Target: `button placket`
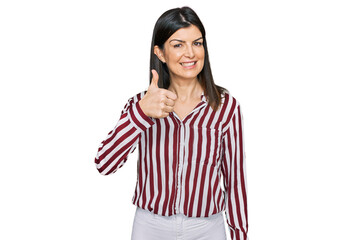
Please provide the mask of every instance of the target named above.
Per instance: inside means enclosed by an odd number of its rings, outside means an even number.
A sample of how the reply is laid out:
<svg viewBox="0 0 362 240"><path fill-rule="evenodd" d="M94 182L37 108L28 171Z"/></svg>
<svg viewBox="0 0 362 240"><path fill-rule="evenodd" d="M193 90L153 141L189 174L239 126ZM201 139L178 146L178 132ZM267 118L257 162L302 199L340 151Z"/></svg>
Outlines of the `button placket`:
<svg viewBox="0 0 362 240"><path fill-rule="evenodd" d="M184 156L184 147L185 127L183 122L181 122L180 127L180 138L179 140L180 144L179 159L178 164L177 181L177 185L176 204L176 214L181 212L180 211L181 192L181 178L183 170Z"/></svg>

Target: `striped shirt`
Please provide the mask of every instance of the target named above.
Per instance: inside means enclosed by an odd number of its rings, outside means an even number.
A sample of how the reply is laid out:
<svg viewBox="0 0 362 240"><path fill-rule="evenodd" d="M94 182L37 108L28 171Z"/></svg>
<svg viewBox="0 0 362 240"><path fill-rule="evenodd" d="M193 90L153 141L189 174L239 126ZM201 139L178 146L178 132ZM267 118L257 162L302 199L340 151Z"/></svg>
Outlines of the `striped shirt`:
<svg viewBox="0 0 362 240"><path fill-rule="evenodd" d="M246 172L243 132L243 120L239 102L228 93L223 93L221 106L216 112L207 103L206 97L202 93L200 102L182 121L174 111L164 118L154 118L146 116L140 107L139 101L147 91L143 91L130 98L121 113L120 118L113 130L109 132L105 140L101 142L95 160L98 171L103 175L112 174L126 163L128 155L138 147L137 181L132 201L134 205L159 215L168 216L181 213L189 217L206 217L225 210L226 218L232 240L246 240L248 229Z"/></svg>

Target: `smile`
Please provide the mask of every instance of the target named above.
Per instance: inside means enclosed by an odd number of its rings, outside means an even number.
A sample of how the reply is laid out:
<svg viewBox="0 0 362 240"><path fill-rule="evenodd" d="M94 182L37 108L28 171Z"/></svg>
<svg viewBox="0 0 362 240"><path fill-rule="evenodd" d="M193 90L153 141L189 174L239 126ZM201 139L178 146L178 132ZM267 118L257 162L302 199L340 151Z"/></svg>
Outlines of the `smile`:
<svg viewBox="0 0 362 240"><path fill-rule="evenodd" d="M194 62L186 62L180 63L182 66L187 67L191 67L195 65L196 63L196 61L192 61Z"/></svg>

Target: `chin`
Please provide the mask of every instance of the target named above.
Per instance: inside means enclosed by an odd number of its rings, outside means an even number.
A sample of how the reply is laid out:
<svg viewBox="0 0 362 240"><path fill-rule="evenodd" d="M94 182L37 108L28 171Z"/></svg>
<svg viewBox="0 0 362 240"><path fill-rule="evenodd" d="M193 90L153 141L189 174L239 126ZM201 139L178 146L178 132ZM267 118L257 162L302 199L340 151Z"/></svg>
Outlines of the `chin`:
<svg viewBox="0 0 362 240"><path fill-rule="evenodd" d="M197 70L195 71L190 71L179 75L180 77L189 78L194 78L198 76L200 74L201 70Z"/></svg>
<svg viewBox="0 0 362 240"><path fill-rule="evenodd" d="M189 79L192 79L197 78L198 74L186 74L184 75L178 75L182 78Z"/></svg>

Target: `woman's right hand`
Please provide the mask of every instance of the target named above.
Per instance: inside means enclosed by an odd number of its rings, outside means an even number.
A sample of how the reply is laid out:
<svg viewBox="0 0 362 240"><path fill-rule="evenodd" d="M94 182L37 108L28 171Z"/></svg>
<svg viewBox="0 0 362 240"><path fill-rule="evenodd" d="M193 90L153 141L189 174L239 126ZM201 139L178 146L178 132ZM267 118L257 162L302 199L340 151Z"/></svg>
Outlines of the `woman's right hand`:
<svg viewBox="0 0 362 240"><path fill-rule="evenodd" d="M150 85L146 93L143 97L139 102L139 104L142 110L147 116L155 118L163 118L168 116L171 111L172 113L175 102L176 98L177 100L177 95L169 90L163 89L158 87L159 76L156 70L152 69L152 80Z"/></svg>

